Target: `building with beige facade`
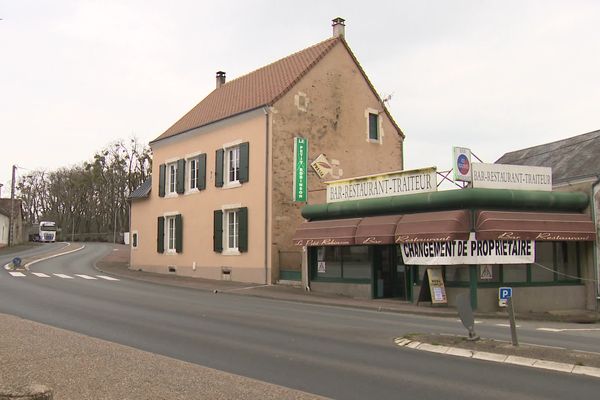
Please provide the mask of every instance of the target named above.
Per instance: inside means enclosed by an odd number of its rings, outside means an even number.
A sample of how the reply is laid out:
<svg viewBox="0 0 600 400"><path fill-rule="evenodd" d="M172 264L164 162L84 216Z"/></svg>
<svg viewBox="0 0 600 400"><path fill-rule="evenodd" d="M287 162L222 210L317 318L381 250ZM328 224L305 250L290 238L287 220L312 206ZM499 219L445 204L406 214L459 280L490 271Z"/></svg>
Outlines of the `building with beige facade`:
<svg viewBox="0 0 600 400"><path fill-rule="evenodd" d="M299 276L303 252L292 241L293 234L303 220L300 211L305 204L325 202L325 181L353 176L400 170L403 166L403 133L393 119L346 42L344 35L344 20L338 18L333 21L333 36L321 42L226 83L225 72L217 72L216 89L152 142L153 160L152 178L131 195L131 268L180 275L270 284L282 278ZM308 166L295 173L294 145L298 137L307 144L307 163L316 162L314 169ZM292 196L298 179L305 179L306 201L299 201Z"/></svg>

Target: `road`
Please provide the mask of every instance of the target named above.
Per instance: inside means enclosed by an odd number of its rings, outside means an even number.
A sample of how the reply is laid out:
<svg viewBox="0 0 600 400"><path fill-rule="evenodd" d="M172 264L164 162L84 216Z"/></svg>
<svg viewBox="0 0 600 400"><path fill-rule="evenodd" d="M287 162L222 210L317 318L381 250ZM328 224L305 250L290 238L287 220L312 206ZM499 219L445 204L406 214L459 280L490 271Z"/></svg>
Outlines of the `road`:
<svg viewBox="0 0 600 400"><path fill-rule="evenodd" d="M229 294L208 292L123 279L109 281L93 268L94 262L112 250L109 245L88 244L83 250L35 264L22 276L13 276L3 269L0 273L0 312L5 313L197 364L303 391L333 398L354 399L376 398L461 399L559 399L595 398L600 390L600 379L434 354L395 346L393 339L411 332L429 332L464 333L459 322L453 319L435 318L290 302ZM583 328L579 325L520 322L520 341L598 352L600 340L600 331L539 331L540 327L559 329ZM508 339L508 328L496 325L506 321L486 320L477 325L478 333L488 337ZM3 266L9 257L0 257Z"/></svg>

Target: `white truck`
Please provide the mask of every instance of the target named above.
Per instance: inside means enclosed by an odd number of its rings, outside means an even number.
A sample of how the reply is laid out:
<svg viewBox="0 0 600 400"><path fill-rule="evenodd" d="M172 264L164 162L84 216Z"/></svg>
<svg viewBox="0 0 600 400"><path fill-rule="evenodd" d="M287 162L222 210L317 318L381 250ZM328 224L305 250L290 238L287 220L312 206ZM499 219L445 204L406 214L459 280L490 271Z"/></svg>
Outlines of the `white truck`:
<svg viewBox="0 0 600 400"><path fill-rule="evenodd" d="M55 242L56 240L57 227L55 222L47 221L40 221L38 230L34 234L30 234L30 241L49 242Z"/></svg>

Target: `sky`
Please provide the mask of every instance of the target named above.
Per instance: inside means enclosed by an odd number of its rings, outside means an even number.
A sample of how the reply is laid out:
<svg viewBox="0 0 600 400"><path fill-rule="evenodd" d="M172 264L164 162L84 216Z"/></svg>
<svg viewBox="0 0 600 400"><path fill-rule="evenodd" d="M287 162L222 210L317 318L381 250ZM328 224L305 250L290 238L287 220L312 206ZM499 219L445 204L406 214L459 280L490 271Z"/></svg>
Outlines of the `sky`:
<svg viewBox="0 0 600 400"><path fill-rule="evenodd" d="M338 16L346 19L346 39L381 97L392 95L387 107L405 135L405 169L435 166L441 171L452 168L452 146L469 147L483 162L493 162L504 153L600 129L600 1L381 0L371 3L354 0L255 1L153 0L0 0L0 181L2 198L10 195L11 165L18 165L17 176L35 169L52 170L81 163L111 142L136 137L145 144L157 137L214 89L216 71L224 70L228 81L332 36L331 20Z"/></svg>

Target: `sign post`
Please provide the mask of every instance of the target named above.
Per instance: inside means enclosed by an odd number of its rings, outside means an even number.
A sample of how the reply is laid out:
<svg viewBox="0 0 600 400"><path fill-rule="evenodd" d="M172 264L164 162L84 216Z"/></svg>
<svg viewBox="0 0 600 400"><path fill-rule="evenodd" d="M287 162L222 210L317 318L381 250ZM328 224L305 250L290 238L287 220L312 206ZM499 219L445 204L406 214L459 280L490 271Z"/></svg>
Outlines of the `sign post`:
<svg viewBox="0 0 600 400"><path fill-rule="evenodd" d="M307 176L308 144L308 139L300 137L295 137L294 142L294 175L293 180L294 184L293 201L298 202L307 202Z"/></svg>
<svg viewBox="0 0 600 400"><path fill-rule="evenodd" d="M507 305L508 299L512 297L512 288L510 287L500 287L499 290L499 306L502 307L507 307Z"/></svg>

